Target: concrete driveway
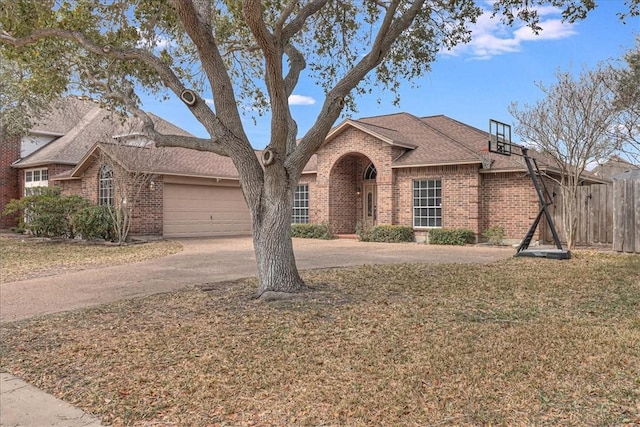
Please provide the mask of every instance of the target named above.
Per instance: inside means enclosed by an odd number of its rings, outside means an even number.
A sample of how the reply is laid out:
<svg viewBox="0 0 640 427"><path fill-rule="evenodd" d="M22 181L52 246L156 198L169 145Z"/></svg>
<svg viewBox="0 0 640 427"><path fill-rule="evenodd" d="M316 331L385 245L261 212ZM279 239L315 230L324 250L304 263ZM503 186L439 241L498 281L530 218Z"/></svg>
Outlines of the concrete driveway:
<svg viewBox="0 0 640 427"><path fill-rule="evenodd" d="M184 248L182 252L162 258L136 263L104 268L91 269L54 276L0 284L0 322L13 321L51 313L84 308L124 299L159 293L210 283L252 276L256 274L255 260L251 238L245 237L231 238L189 239L177 240ZM444 262L467 263L488 263L513 256L513 248L439 246L410 243L398 244L358 242L344 239L327 241L306 239L294 239L294 248L299 270L331 267L412 262L440 263Z"/></svg>

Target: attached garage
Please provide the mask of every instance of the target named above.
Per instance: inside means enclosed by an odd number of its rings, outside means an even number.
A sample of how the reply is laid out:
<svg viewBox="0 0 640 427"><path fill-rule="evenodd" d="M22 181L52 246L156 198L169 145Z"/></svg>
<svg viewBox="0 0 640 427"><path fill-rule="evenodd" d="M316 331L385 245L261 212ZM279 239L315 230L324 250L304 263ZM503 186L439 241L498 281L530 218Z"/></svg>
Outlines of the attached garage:
<svg viewBox="0 0 640 427"><path fill-rule="evenodd" d="M198 180L190 183L186 180L180 180L184 182L165 182L164 187L163 216L163 236L168 237L204 237L238 235L250 235L252 230L250 214L241 190L237 182L211 184L211 180Z"/></svg>

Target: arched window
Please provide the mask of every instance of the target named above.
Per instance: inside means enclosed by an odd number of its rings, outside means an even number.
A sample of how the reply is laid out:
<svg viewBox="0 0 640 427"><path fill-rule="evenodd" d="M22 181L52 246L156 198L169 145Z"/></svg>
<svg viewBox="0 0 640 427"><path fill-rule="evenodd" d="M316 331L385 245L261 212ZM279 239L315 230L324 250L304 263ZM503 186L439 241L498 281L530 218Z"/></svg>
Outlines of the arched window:
<svg viewBox="0 0 640 427"><path fill-rule="evenodd" d="M113 174L113 170L107 165L103 165L100 170L99 179L98 204L101 205L113 206L114 202L114 191Z"/></svg>
<svg viewBox="0 0 640 427"><path fill-rule="evenodd" d="M366 169L364 173L364 180L375 180L377 176L377 171L373 163L370 163L368 167Z"/></svg>

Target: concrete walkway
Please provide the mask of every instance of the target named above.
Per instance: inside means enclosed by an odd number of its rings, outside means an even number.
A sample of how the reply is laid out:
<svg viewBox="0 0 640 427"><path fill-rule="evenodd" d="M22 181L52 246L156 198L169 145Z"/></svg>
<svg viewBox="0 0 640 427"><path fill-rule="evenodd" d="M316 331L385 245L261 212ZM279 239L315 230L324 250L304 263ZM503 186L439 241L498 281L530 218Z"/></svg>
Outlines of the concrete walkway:
<svg viewBox="0 0 640 427"><path fill-rule="evenodd" d="M53 276L0 284L0 322L16 321L47 314L80 309L125 299L166 292L206 284L256 275L255 259L251 239L247 238L182 239L183 252L162 258L131 264L75 272ZM433 246L412 243L402 244L367 243L341 239L329 241L294 239L294 248L299 269L307 269L376 264L389 264L409 262L423 262L488 263L513 256L514 251L510 248ZM0 426L44 427L51 426L81 427L86 426L100 426L100 421L6 373L2 373L0 385Z"/></svg>

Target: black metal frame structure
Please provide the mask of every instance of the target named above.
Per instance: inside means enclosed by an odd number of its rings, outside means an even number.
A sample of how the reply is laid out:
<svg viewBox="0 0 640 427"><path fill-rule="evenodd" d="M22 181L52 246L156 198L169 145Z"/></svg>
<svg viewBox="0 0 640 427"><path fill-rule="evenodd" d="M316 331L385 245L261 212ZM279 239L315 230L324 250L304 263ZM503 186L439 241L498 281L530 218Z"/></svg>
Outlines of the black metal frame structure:
<svg viewBox="0 0 640 427"><path fill-rule="evenodd" d="M532 180L539 199L540 209L535 219L524 238L518 247L515 256L542 257L556 259L569 259L571 256L569 250L563 249L552 217L548 207L553 204L553 200L546 187L539 168L536 159L528 155L528 148L512 144L511 139L511 130L510 125L493 120L490 120L490 138L488 148L490 152L502 155L509 156L513 154L523 157L527 167L528 173ZM534 236L537 228L543 215L544 215L552 234L556 249L549 249L543 248L529 249L529 246ZM513 147L520 149L520 153L513 153Z"/></svg>

